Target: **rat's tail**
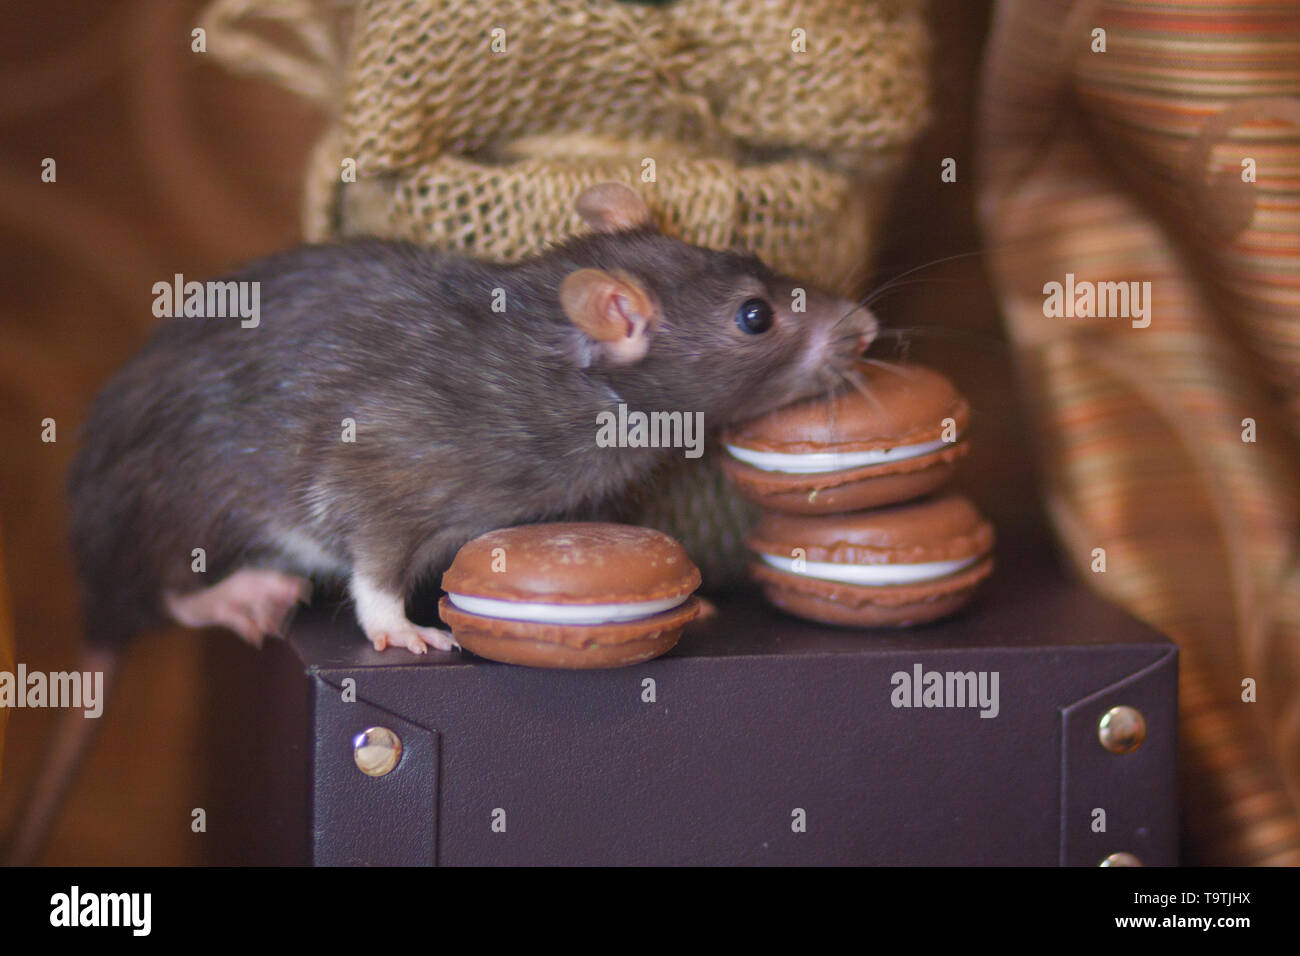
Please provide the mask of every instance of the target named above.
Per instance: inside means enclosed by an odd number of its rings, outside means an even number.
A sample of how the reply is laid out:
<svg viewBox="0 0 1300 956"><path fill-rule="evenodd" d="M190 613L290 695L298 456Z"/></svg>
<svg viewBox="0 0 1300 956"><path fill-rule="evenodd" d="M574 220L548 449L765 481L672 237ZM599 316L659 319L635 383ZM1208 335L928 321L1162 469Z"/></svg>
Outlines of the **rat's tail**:
<svg viewBox="0 0 1300 956"><path fill-rule="evenodd" d="M21 800L13 823L0 846L0 863L10 866L26 866L34 863L44 847L97 734L102 718L88 718L81 708L68 708L60 714L55 731L45 750L36 776ZM90 644L82 652L78 669L83 673L102 672L104 676L102 708L106 710L112 697L126 643Z"/></svg>

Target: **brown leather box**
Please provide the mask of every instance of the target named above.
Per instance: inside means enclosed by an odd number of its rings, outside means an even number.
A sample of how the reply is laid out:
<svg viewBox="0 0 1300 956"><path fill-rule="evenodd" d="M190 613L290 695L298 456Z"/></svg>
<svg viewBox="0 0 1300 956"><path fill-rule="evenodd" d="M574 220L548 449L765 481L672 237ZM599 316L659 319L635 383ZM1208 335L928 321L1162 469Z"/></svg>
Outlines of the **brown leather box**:
<svg viewBox="0 0 1300 956"><path fill-rule="evenodd" d="M1176 863L1178 837L1175 768L1177 649L1169 641L1064 577L1047 554L1002 546L997 573L959 617L906 631L857 631L802 622L767 607L756 593L724 598L717 618L690 626L676 649L661 659L622 669L580 672L537 670L433 653L426 659L370 650L345 609L327 608L300 615L288 640L270 645L226 708L224 763L226 804L209 814L214 862L312 862L320 864L1007 864L1094 866L1113 853L1131 853L1149 866ZM897 706L917 668L925 672L985 674L985 706ZM386 776L363 775L354 757L354 737L372 727L389 728L402 742L401 762ZM1113 754L1100 742L1099 721L1117 705L1138 709L1146 720L1146 739L1131 753ZM992 674L998 674L996 717L992 712Z"/></svg>

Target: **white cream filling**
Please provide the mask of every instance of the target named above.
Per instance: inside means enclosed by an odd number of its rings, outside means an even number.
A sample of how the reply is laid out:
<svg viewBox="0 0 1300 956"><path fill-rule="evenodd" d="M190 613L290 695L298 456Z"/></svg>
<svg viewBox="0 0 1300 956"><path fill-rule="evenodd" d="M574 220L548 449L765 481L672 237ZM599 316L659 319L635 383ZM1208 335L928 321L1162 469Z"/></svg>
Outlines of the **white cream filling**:
<svg viewBox="0 0 1300 956"><path fill-rule="evenodd" d="M795 559L763 553L759 555L765 563L779 570L808 577L864 586L882 586L917 583L938 579L954 573L975 563L982 555L944 561L907 564L847 564L806 561L800 561L800 570L794 567Z"/></svg>
<svg viewBox="0 0 1300 956"><path fill-rule="evenodd" d="M939 440L885 449L852 452L817 452L802 454L794 454L760 451L727 444L726 449L737 459L764 471L804 474L841 471L921 456L938 450L952 443Z"/></svg>
<svg viewBox="0 0 1300 956"><path fill-rule="evenodd" d="M560 625L595 625L640 619L680 606L690 598L691 594L643 602L624 602L586 605L541 603L486 598L450 593L447 595L453 605L465 612L487 617Z"/></svg>

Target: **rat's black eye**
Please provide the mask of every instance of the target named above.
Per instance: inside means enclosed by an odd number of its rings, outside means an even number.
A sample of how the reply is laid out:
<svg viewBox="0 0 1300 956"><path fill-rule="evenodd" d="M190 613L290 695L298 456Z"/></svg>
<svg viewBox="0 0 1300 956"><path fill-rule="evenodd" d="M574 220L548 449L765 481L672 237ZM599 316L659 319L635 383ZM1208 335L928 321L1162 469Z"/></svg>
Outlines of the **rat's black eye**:
<svg viewBox="0 0 1300 956"><path fill-rule="evenodd" d="M773 324L774 314L770 305L762 299L756 298L747 300L740 306L736 315L736 323L745 333L753 335L760 334L768 330Z"/></svg>

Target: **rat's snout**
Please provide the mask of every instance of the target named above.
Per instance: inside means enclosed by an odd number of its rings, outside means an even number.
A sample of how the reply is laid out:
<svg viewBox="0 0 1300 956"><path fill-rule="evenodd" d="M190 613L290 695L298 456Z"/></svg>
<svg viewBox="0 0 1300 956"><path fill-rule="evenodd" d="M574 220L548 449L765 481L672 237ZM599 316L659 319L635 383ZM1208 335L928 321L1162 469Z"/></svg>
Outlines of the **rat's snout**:
<svg viewBox="0 0 1300 956"><path fill-rule="evenodd" d="M879 325L875 316L864 304L842 299L837 302L839 319L835 337L836 343L841 346L841 353L853 358L865 353L877 337Z"/></svg>
<svg viewBox="0 0 1300 956"><path fill-rule="evenodd" d="M878 333L878 323L875 316L864 304L834 296L825 296L818 302L800 369L811 375L823 369L843 370L853 366L874 341Z"/></svg>

